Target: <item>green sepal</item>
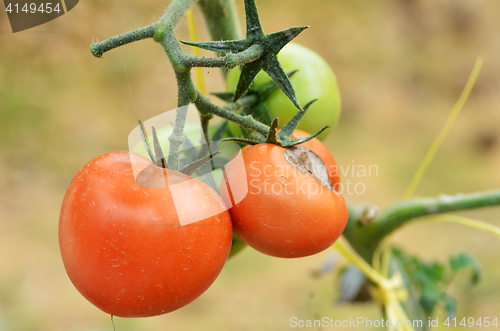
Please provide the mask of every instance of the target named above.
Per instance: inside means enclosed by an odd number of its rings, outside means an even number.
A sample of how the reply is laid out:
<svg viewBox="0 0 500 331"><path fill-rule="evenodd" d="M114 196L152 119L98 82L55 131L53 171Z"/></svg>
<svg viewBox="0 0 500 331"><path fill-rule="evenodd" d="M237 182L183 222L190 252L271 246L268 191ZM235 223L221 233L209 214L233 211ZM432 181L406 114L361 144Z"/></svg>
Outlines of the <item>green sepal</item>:
<svg viewBox="0 0 500 331"><path fill-rule="evenodd" d="M163 153L157 134L156 130L154 126L152 126L153 139L153 143L155 152L155 163L158 167L162 167L163 168L168 169L168 166L167 161Z"/></svg>
<svg viewBox="0 0 500 331"><path fill-rule="evenodd" d="M242 68L240 76L232 101L235 102L246 92L252 83L254 78L258 74L261 69L261 65L258 60L257 62L253 62L242 65Z"/></svg>
<svg viewBox="0 0 500 331"><path fill-rule="evenodd" d="M229 103L232 102L232 101L234 97L234 93L230 92L217 92L211 94L222 100Z"/></svg>
<svg viewBox="0 0 500 331"><path fill-rule="evenodd" d="M246 145L256 145L262 143L261 141L256 141L248 139L240 138L224 138L226 139L222 139L221 142L230 141Z"/></svg>
<svg viewBox="0 0 500 331"><path fill-rule="evenodd" d="M260 100L263 101L267 100L271 94L272 94L279 89L279 88L273 80L271 80L254 89L255 88L251 87L258 95ZM290 78L299 70L295 70L288 73L287 74L288 78Z"/></svg>
<svg viewBox="0 0 500 331"><path fill-rule="evenodd" d="M303 110L302 109L297 99L295 91L288 77L282 68L276 56L282 48L304 30L309 26L294 27L277 32L265 35L262 27L256 5L254 0L245 0L246 26L247 35L245 40L202 42L195 42L183 41L183 43L189 45L221 53L238 53L243 51L254 45L260 45L263 49L265 56L252 62L242 65L242 71L232 101L235 102L248 90L253 80L260 70L264 70L299 110Z"/></svg>
<svg viewBox="0 0 500 331"><path fill-rule="evenodd" d="M181 41L183 43L187 45L196 47L215 52L222 53L238 53L243 51L252 45L248 40L244 39L242 40L218 41L205 42L201 42Z"/></svg>
<svg viewBox="0 0 500 331"><path fill-rule="evenodd" d="M273 80L276 84L292 102L297 109L303 110L299 103L297 98L296 93L291 82L289 78L281 66L276 56L267 56L262 62L262 68Z"/></svg>
<svg viewBox="0 0 500 331"><path fill-rule="evenodd" d="M248 40L255 42L260 40L264 36L264 32L261 24L255 0L245 0L245 4L246 26L246 36Z"/></svg>
<svg viewBox="0 0 500 331"><path fill-rule="evenodd" d="M301 26L299 27L294 27L283 30L266 35L266 44L269 46L266 49L270 55L271 54L276 55L283 47L297 36L303 31L310 26Z"/></svg>
<svg viewBox="0 0 500 331"><path fill-rule="evenodd" d="M266 138L266 143L273 143L271 144L281 145L281 143L278 139L277 134L278 125L279 123L279 119L275 117L270 127L269 132Z"/></svg>
<svg viewBox="0 0 500 331"><path fill-rule="evenodd" d="M296 128L298 124L305 114L306 112L309 108L317 99L313 99L303 107L304 111L300 111L296 113L296 114L282 129L278 135L278 138L281 139L290 138L293 132Z"/></svg>
<svg viewBox="0 0 500 331"><path fill-rule="evenodd" d="M221 152L216 152L211 154L192 162L185 166L181 169L178 171L180 172L190 176L191 175L207 163L215 156Z"/></svg>
<svg viewBox="0 0 500 331"><path fill-rule="evenodd" d="M141 136L144 146L152 162L156 164L155 159L155 157L152 151L148 141L146 132L143 124L141 120L139 119L138 119Z"/></svg>
<svg viewBox="0 0 500 331"><path fill-rule="evenodd" d="M315 133L307 137L303 138L295 139L285 138L281 139L281 145L279 146L286 147L290 147L301 144L310 140L314 138L320 134L330 126L326 126L321 129Z"/></svg>

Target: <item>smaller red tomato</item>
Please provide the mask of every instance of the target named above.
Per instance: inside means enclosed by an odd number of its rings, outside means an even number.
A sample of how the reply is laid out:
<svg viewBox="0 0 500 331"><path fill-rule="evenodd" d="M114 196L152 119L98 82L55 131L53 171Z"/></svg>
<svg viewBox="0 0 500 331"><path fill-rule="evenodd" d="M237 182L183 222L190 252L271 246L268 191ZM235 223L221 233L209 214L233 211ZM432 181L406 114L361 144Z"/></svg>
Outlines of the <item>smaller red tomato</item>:
<svg viewBox="0 0 500 331"><path fill-rule="evenodd" d="M302 257L315 254L329 247L336 241L343 231L347 222L348 212L344 199L339 193L322 184L330 178L318 156L305 147L284 148L268 143L264 143L242 149L242 153L246 171L242 174L241 170L229 162L225 170L226 178L231 178L230 184L222 183L222 195L225 201L230 201L240 188L248 185L248 193L242 200L229 209L233 223L234 230L242 240L255 249L268 255L285 258ZM322 167L323 173L317 170Z"/></svg>

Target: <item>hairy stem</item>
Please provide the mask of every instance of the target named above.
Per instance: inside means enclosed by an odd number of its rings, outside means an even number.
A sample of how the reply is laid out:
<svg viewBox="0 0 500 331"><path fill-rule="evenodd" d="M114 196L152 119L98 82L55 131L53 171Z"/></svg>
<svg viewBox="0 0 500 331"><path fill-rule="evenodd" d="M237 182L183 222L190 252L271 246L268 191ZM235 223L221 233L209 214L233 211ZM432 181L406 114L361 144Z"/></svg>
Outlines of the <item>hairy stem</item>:
<svg viewBox="0 0 500 331"><path fill-rule="evenodd" d="M235 5L235 0L199 0L198 4L202 12L211 35L212 40L238 40L243 38L240 28ZM222 68L222 73L224 77L228 74L228 69L224 67Z"/></svg>
<svg viewBox="0 0 500 331"><path fill-rule="evenodd" d="M236 102L220 107L215 105L205 96L198 91L197 92L197 97L195 101L195 104L201 113L210 113L238 124L248 130L253 130L267 136L269 130L269 126L255 120L252 116L248 115L245 116L236 114L233 112L248 104L249 105L258 102L257 96L249 96L242 98Z"/></svg>
<svg viewBox="0 0 500 331"><path fill-rule="evenodd" d="M264 55L264 51L261 45L256 44L243 51L239 53L234 54L230 53L220 57L206 57L188 56L183 60L183 64L187 67L222 67L231 69L239 65L249 63L259 59Z"/></svg>
<svg viewBox="0 0 500 331"><path fill-rule="evenodd" d="M177 25L186 12L197 0L174 0L170 5L162 17L157 23L157 28L154 35L155 41L160 42L168 56L174 69L176 76L178 88L178 107L173 133L169 136L170 148L168 158L168 163L172 170L179 170L179 151L184 141L184 137L183 133L187 114L187 107L196 97L196 92L191 77L190 68L183 65L182 60L185 55L175 34L175 30Z"/></svg>
<svg viewBox="0 0 500 331"><path fill-rule="evenodd" d="M242 36L239 25L234 0L199 0L198 4L203 14L212 38L214 40L237 40L242 38Z"/></svg>
<svg viewBox="0 0 500 331"><path fill-rule="evenodd" d="M188 9L197 1L195 0L174 0L170 5L162 17L157 23L157 29L155 33L155 41L160 42L168 56L173 67L176 72L188 72L191 68L184 65L183 60L186 56L186 55L181 48L175 33L175 30L180 20Z"/></svg>
<svg viewBox="0 0 500 331"><path fill-rule="evenodd" d="M148 38L152 38L154 36L156 27L156 23L151 25L118 35L114 37L108 39L102 42L91 44L91 50L92 54L96 57L102 57L103 53L104 53L117 47L136 41Z"/></svg>
<svg viewBox="0 0 500 331"><path fill-rule="evenodd" d="M383 238L407 223L417 218L428 215L500 205L500 190L493 190L489 191L467 194L462 194L451 196L442 195L436 198L418 198L402 201L379 213L368 225L364 226L359 220L361 213L353 208L353 212L358 216L349 220L348 230L345 232L345 236L364 258L369 259L375 248Z"/></svg>

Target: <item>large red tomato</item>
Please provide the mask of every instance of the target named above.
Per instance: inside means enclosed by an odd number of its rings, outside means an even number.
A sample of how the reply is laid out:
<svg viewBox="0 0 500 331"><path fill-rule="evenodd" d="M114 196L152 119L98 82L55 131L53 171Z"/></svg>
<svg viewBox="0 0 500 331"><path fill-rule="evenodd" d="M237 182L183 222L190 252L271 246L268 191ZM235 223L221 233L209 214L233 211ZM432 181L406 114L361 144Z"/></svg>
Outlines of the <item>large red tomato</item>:
<svg viewBox="0 0 500 331"><path fill-rule="evenodd" d="M343 197L337 192L320 183L320 179L286 160L287 149L271 144L264 143L242 149L246 173L241 176L241 169L233 166L231 162L226 167L226 178L231 178L230 184L223 185L222 194L225 200L229 201L238 188L245 185L244 181L248 181L248 193L242 200L229 209L235 231L240 238L252 247L268 255L287 258L308 256L319 252L331 246L343 232L348 218L348 211ZM307 154L307 148L296 147L298 158L303 160L305 165L314 164L313 155ZM325 169L323 178L329 180Z"/></svg>
<svg viewBox="0 0 500 331"><path fill-rule="evenodd" d="M157 167L140 155L123 151L106 153L93 159L78 172L67 190L61 210L59 226L59 242L65 268L72 282L81 294L104 312L121 317L146 317L170 312L186 305L201 295L214 281L220 272L229 254L232 237L232 228L230 216L218 194L205 184L181 173ZM141 186L136 183L131 163L140 170ZM178 196L173 196L173 185ZM161 187L163 182L163 188L147 188L156 186ZM193 223L186 222L187 216ZM182 223L178 215L182 215Z"/></svg>
<svg viewBox="0 0 500 331"><path fill-rule="evenodd" d="M340 172L336 162L334 158L326 146L317 138L312 139L299 145L310 149L319 156L326 166L331 183L334 188L337 189L340 183ZM290 137L297 139L304 138L310 136L307 132L296 129Z"/></svg>

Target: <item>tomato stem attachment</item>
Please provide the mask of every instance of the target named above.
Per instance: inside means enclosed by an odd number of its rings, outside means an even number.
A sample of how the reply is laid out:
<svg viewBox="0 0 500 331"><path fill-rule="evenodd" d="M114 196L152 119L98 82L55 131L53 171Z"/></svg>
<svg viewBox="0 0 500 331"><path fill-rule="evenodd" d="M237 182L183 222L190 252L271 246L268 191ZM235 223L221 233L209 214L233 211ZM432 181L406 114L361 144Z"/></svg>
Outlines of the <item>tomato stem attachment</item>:
<svg viewBox="0 0 500 331"><path fill-rule="evenodd" d="M261 143L271 143L283 147L290 147L298 145L308 141L312 139L320 134L330 126L326 126L317 132L305 138L290 138L293 132L301 119L309 108L316 100L316 98L305 105L303 111L298 111L296 115L284 126L282 130L278 132L278 125L279 119L275 117L266 135L261 132L262 136L256 140L243 138L228 138L223 140L228 141L233 141L244 144L251 145L255 145Z"/></svg>

